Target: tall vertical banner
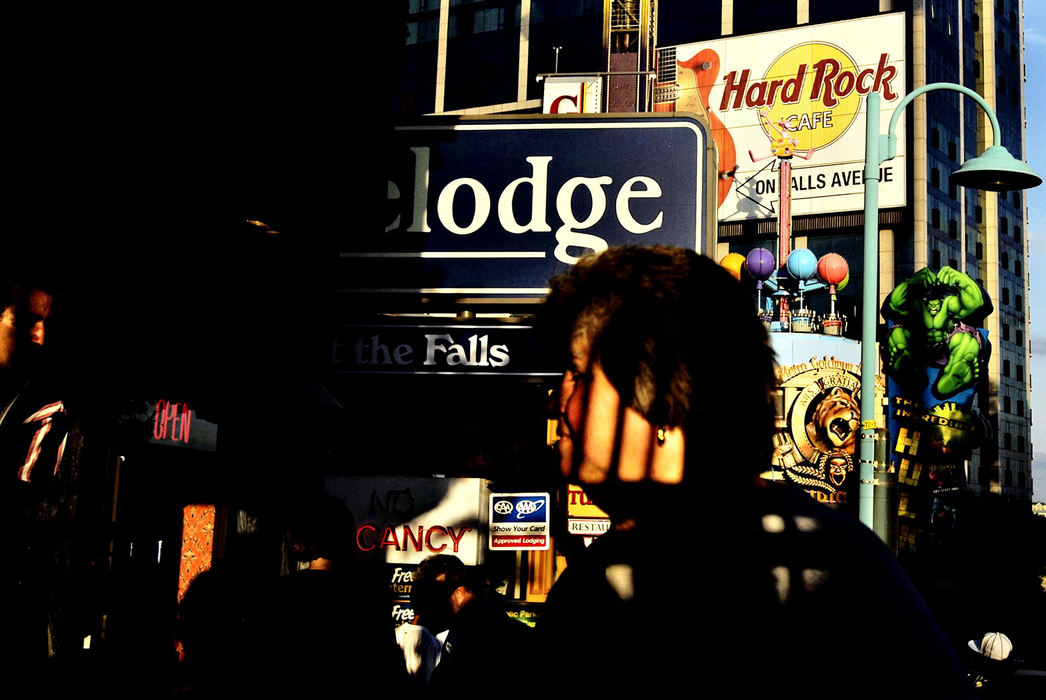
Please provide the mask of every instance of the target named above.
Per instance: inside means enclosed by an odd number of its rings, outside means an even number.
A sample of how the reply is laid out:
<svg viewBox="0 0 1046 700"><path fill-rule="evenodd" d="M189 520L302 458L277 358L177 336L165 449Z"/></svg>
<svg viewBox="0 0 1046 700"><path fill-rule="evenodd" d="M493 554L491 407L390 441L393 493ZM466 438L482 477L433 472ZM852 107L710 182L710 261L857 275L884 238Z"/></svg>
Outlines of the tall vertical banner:
<svg viewBox="0 0 1046 700"><path fill-rule="evenodd" d="M719 156L718 221L776 218L782 164L791 168L791 216L862 210L865 146L865 97L874 91L881 96L880 133L885 133L895 104L906 94L904 13L893 13L858 19L799 27L795 29L660 48L655 111L691 111L708 116ZM897 125L898 155L881 169L880 206L884 208L905 206L904 121Z"/></svg>
<svg viewBox="0 0 1046 700"><path fill-rule="evenodd" d="M986 291L966 274L945 266L936 272L925 267L896 286L883 304L882 313L888 324L888 335L880 347L884 371L888 378L888 424L892 443L891 468L898 476L898 550L917 550L921 534L953 526L958 515L958 497L965 484L964 464L983 436L983 423L972 407L976 396L987 380L987 364L991 349L987 331L980 327L994 308Z"/></svg>

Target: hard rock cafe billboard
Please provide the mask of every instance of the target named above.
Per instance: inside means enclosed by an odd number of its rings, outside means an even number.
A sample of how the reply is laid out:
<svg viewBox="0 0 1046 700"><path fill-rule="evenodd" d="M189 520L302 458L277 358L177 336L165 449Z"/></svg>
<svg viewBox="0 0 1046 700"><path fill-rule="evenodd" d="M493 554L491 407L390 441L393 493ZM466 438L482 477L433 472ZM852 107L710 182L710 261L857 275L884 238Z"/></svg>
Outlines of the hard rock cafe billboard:
<svg viewBox="0 0 1046 700"><path fill-rule="evenodd" d="M860 432L860 405L861 393L860 366L851 363L827 357L777 368L778 387L782 398L782 421L775 436L774 467L779 476L803 489L818 501L844 508L851 497L856 495L859 470L855 468L855 448Z"/></svg>
<svg viewBox="0 0 1046 700"><path fill-rule="evenodd" d="M654 111L688 111L707 114L718 153L718 221L776 218L780 159L797 157L792 167L791 208L792 216L858 210L863 208L863 167L865 148L865 97L873 91L881 95L880 132L885 134L894 107L906 93L904 13L889 14L760 34L695 43L660 49ZM897 125L898 155L881 169L880 207L905 206L904 120Z"/></svg>
<svg viewBox="0 0 1046 700"><path fill-rule="evenodd" d="M986 426L972 404L987 382L987 364L991 351L987 332L980 326L994 308L986 291L966 274L945 266L936 271L925 267L895 287L881 308L888 325L887 339L880 346L884 372L888 377L889 411L888 424L892 443L891 468L898 476L898 549L917 550L921 534L951 528L959 516L958 498L965 485L965 462L983 438Z"/></svg>

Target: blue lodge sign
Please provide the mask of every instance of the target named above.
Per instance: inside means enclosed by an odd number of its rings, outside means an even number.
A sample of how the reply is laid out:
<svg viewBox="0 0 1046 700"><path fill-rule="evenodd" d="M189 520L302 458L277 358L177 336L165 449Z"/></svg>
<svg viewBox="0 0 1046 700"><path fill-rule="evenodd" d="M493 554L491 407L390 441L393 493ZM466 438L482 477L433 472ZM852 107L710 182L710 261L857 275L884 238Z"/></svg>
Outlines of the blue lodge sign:
<svg viewBox="0 0 1046 700"><path fill-rule="evenodd" d="M432 122L399 127L387 165L387 194L384 232L359 236L342 255L348 266L344 278L352 291L528 298L544 296L550 276L563 272L582 255L616 245L678 245L705 252L710 231L708 194L715 195L714 183L708 184L711 147L706 126L693 116L677 114L652 115L558 116L468 119Z"/></svg>

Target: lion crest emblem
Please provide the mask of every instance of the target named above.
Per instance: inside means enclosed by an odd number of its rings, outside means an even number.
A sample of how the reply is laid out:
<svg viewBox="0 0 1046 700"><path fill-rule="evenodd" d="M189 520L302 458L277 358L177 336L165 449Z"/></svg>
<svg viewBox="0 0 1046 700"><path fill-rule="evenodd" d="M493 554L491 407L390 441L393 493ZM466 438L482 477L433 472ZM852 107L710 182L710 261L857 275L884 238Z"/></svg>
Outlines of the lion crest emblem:
<svg viewBox="0 0 1046 700"><path fill-rule="evenodd" d="M811 407L809 419L805 427L807 438L817 451L827 454L853 454L857 435L860 427L860 408L851 394L836 385Z"/></svg>
<svg viewBox="0 0 1046 700"><path fill-rule="evenodd" d="M779 385L786 410L786 420L775 437L774 465L781 470L786 478L805 488L819 499L834 503L844 503L849 480L854 471L854 456L861 427L860 396L860 380L855 367L848 363L827 359L780 370Z"/></svg>

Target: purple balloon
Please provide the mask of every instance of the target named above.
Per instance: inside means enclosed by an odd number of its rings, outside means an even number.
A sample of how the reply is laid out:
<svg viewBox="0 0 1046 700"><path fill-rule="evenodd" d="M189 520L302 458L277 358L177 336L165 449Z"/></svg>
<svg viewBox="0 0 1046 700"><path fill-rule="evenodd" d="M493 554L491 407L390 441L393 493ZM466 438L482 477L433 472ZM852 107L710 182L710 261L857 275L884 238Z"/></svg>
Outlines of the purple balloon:
<svg viewBox="0 0 1046 700"><path fill-rule="evenodd" d="M746 264L751 275L756 279L761 281L766 280L772 275L776 268L775 261L772 253L766 249L760 248L756 248L751 251L746 258Z"/></svg>

